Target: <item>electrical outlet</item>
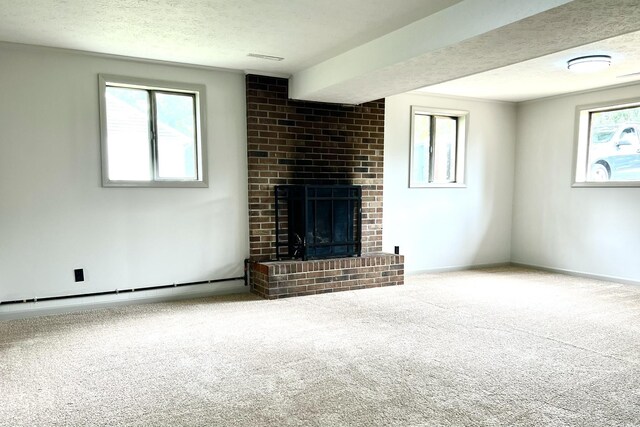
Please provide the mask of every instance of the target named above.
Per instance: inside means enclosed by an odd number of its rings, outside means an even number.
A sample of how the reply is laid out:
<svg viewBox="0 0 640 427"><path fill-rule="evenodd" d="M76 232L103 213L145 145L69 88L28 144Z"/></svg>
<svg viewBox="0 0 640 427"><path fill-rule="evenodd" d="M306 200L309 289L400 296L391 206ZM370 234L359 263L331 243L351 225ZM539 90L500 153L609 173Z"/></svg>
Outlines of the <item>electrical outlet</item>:
<svg viewBox="0 0 640 427"><path fill-rule="evenodd" d="M85 279L84 274L84 269L75 269L74 272L75 282L84 282Z"/></svg>

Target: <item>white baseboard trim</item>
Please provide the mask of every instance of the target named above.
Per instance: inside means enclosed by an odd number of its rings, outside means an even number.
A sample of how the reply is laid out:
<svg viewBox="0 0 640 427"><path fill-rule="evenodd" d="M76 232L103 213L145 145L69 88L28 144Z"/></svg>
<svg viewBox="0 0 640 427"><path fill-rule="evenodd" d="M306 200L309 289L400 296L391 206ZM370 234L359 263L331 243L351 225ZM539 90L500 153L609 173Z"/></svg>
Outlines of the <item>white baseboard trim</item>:
<svg viewBox="0 0 640 427"><path fill-rule="evenodd" d="M214 296L244 293L249 293L249 287L244 285L243 280L234 280L227 282L222 282L172 288L141 290L116 294L85 296L56 300L20 303L0 305L0 320L9 320L48 315L74 312L127 305L171 301Z"/></svg>
<svg viewBox="0 0 640 427"><path fill-rule="evenodd" d="M405 276L411 276L423 274L433 274L460 271L475 270L489 268L498 268L511 266L567 275L571 276L611 282L631 285L640 286L640 281L615 276L601 275L582 272L573 270L547 267L538 265L515 262L504 262L502 263L479 264L464 266L459 266L438 268L423 270L406 272Z"/></svg>
<svg viewBox="0 0 640 427"><path fill-rule="evenodd" d="M571 276L591 279L631 285L640 286L640 281L615 276L601 275L588 273L565 269L548 267L531 264L528 264L516 262L511 262L510 265L517 267L525 268L567 275Z"/></svg>
<svg viewBox="0 0 640 427"><path fill-rule="evenodd" d="M462 271L482 269L489 268L494 268L507 267L513 264L509 262L501 262L499 263L477 264L471 265L459 266L443 267L423 270L411 271L405 271L405 276L411 276L423 274L431 274L449 272Z"/></svg>

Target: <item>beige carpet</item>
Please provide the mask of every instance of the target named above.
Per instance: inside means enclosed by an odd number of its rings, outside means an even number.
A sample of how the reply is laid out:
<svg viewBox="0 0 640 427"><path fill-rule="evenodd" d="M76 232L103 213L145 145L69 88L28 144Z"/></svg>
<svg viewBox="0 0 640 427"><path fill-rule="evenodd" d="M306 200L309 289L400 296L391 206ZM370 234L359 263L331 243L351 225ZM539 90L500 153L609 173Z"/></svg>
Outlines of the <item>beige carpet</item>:
<svg viewBox="0 0 640 427"><path fill-rule="evenodd" d="M513 268L505 268L412 277L404 287L363 290L274 301L261 300L249 295L125 307L14 321L0 322L0 426L502 426L640 426L640 288Z"/></svg>

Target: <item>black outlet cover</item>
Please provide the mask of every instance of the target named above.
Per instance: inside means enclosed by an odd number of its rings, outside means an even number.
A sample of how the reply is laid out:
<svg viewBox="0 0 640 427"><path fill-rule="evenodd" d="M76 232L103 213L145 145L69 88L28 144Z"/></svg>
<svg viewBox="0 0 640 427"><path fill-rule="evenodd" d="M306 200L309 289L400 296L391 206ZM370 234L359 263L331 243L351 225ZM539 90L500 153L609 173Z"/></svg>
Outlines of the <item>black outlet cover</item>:
<svg viewBox="0 0 640 427"><path fill-rule="evenodd" d="M85 280L84 277L84 273L83 269L76 269L74 270L75 282L82 282Z"/></svg>

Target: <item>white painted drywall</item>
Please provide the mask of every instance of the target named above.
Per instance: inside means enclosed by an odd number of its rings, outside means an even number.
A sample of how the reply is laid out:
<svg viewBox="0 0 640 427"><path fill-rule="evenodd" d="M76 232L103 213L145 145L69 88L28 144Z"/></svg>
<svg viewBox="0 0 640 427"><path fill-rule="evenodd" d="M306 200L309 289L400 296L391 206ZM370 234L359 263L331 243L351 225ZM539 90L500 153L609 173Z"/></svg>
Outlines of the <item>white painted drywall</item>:
<svg viewBox="0 0 640 427"><path fill-rule="evenodd" d="M571 188L574 150L575 106L620 99L640 98L640 85L636 85L553 98L520 104L518 108L518 120L512 246L512 260L519 263L632 281L640 281L640 263L637 258L640 253L640 188Z"/></svg>
<svg viewBox="0 0 640 427"><path fill-rule="evenodd" d="M392 251L397 244L405 258L405 269L407 273L510 262L511 221L513 188L516 109L514 104L411 94L403 94L386 98L384 172L383 250ZM467 188L408 188L410 140L410 109L412 105L436 108L469 111L466 176Z"/></svg>
<svg viewBox="0 0 640 427"><path fill-rule="evenodd" d="M248 231L245 98L244 76L238 73L138 62L50 49L0 43L0 301L114 290L241 276L243 271L243 260L248 254ZM98 88L98 73L202 84L206 85L207 101L209 188L102 188L101 181ZM87 280L83 283L74 283L74 268L84 268ZM235 282L240 291L243 282Z"/></svg>

